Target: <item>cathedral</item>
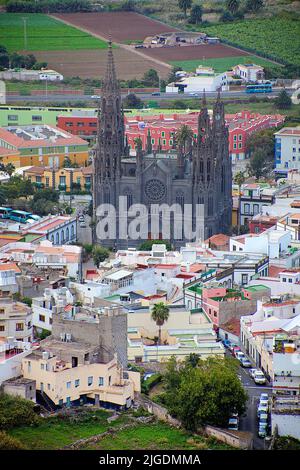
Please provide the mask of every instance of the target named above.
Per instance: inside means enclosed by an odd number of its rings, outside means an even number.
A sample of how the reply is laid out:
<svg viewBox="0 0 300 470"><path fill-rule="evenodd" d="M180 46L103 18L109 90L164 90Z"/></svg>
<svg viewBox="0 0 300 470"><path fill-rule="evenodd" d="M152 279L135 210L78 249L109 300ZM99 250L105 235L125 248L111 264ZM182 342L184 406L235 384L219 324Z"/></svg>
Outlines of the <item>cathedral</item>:
<svg viewBox="0 0 300 470"><path fill-rule="evenodd" d="M131 153L125 135L125 125L119 85L117 80L111 43L108 50L107 68L103 83L99 108L97 138L94 160L94 171L93 198L95 223L93 237L95 243L116 249L124 249L128 247L138 247L142 241L149 239L168 239L176 249L193 241L181 226L178 231L177 215L170 218L170 234L166 237L162 227L164 220L164 211L159 212L158 225L153 232L150 218L154 208L160 206L171 207L174 203L184 211L185 207L190 207L190 222L193 229L197 223L197 217L201 218L201 228L196 238L203 240L217 233L229 233L231 224L232 200L231 194L232 186L232 171L228 148L228 131L225 124L224 107L219 94L214 105L212 118L210 118L204 97L198 119L198 139L188 135L186 139L174 136L174 149L163 152L159 144L156 149L152 147L150 133L148 136L146 150L142 149L141 141L137 138L135 151ZM131 223L130 208L137 204L149 209L145 216L147 228L138 239L124 233L124 222L128 228ZM115 212L109 208L105 214L109 217L113 211L116 219L115 230L110 230L107 223L105 234L96 228L104 216L101 210L99 216L99 206L115 208ZM121 200L126 202L125 206L119 207ZM122 224L122 235L119 229Z"/></svg>

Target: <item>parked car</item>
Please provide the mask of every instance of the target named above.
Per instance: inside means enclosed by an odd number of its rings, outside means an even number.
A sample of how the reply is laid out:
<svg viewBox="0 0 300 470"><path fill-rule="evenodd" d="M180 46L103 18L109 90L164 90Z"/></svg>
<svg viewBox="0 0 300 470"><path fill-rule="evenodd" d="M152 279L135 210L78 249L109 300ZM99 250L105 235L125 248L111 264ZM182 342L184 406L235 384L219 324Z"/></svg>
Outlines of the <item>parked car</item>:
<svg viewBox="0 0 300 470"><path fill-rule="evenodd" d="M260 415L263 414L267 414L268 412L268 406L265 406L259 405L257 411L257 417L260 418Z"/></svg>
<svg viewBox="0 0 300 470"><path fill-rule="evenodd" d="M229 347L229 350L232 352L235 347L238 347L238 345L234 343L231 343Z"/></svg>
<svg viewBox="0 0 300 470"><path fill-rule="evenodd" d="M135 49L140 49L146 47L144 45L140 44L136 45L135 44Z"/></svg>
<svg viewBox="0 0 300 470"><path fill-rule="evenodd" d="M260 398L260 402L264 400L268 400L267 401L269 400L269 397L267 393L261 393Z"/></svg>
<svg viewBox="0 0 300 470"><path fill-rule="evenodd" d="M258 431L258 436L261 438L265 438L267 435L267 426L266 426L263 424L259 424Z"/></svg>
<svg viewBox="0 0 300 470"><path fill-rule="evenodd" d="M188 96L193 96L197 97L200 95L198 93L192 92L188 94L190 95Z"/></svg>
<svg viewBox="0 0 300 470"><path fill-rule="evenodd" d="M241 351L239 351L235 350L235 357L239 360L240 360L246 357L244 353Z"/></svg>
<svg viewBox="0 0 300 470"><path fill-rule="evenodd" d="M236 353L239 351L241 351L240 347L239 346L235 346L232 351L232 355L235 357L236 357Z"/></svg>
<svg viewBox="0 0 300 470"><path fill-rule="evenodd" d="M228 430L232 430L236 431L238 430L238 426L239 422L238 417L231 417L228 422Z"/></svg>
<svg viewBox="0 0 300 470"><path fill-rule="evenodd" d="M86 228L87 227L85 221L81 221L83 222L79 222L81 223L79 224L81 228Z"/></svg>
<svg viewBox="0 0 300 470"><path fill-rule="evenodd" d="M97 95L93 95L92 94L91 99L101 99L101 96Z"/></svg>
<svg viewBox="0 0 300 470"><path fill-rule="evenodd" d="M249 368L249 373L250 377L254 379L254 375L257 370L256 368L251 368L250 370Z"/></svg>
<svg viewBox="0 0 300 470"><path fill-rule="evenodd" d="M243 358L241 358L240 361L242 367L246 368L250 368L252 365L249 359L245 357Z"/></svg>
<svg viewBox="0 0 300 470"><path fill-rule="evenodd" d="M258 370L257 370L254 375L254 382L258 385L264 385L266 383L266 379L262 371Z"/></svg>
<svg viewBox="0 0 300 470"><path fill-rule="evenodd" d="M155 96L160 96L160 92L154 92L150 95Z"/></svg>
<svg viewBox="0 0 300 470"><path fill-rule="evenodd" d="M267 400L260 400L259 405L259 406L263 406L267 407L268 410L269 406L269 401Z"/></svg>

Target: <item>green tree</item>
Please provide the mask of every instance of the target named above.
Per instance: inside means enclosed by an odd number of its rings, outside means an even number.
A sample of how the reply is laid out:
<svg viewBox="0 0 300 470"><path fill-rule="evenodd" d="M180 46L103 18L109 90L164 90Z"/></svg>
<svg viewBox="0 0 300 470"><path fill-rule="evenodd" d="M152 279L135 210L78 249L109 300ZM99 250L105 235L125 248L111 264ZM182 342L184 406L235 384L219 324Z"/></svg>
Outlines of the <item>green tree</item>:
<svg viewBox="0 0 300 470"><path fill-rule="evenodd" d="M208 424L223 427L225 427L232 412L236 412L240 415L244 413L247 399L247 395L237 375L238 367L236 363L233 359L227 358L223 360L211 357L204 360L200 359L196 367L187 362L179 364L172 358L169 362L167 371L164 377L165 391L163 395L163 400L170 414L180 419L184 427L191 431L195 431L200 427Z"/></svg>
<svg viewBox="0 0 300 470"><path fill-rule="evenodd" d="M187 15L187 10L191 8L192 4L192 0L178 0L178 5L181 11L182 10L184 12L184 16L186 19Z"/></svg>
<svg viewBox="0 0 300 470"><path fill-rule="evenodd" d="M275 104L278 109L288 109L291 107L292 103L291 97L288 94L284 88L275 99Z"/></svg>
<svg viewBox="0 0 300 470"><path fill-rule="evenodd" d="M152 249L152 245L155 244L165 244L166 246L167 251L171 251L172 247L170 242L166 240L147 240L143 242L142 242L138 249L141 251L151 251Z"/></svg>
<svg viewBox="0 0 300 470"><path fill-rule="evenodd" d="M168 77L168 83L176 81L177 77L176 76L176 72L182 71L182 68L180 66L176 66L174 67L173 67L171 72L170 73Z"/></svg>
<svg viewBox="0 0 300 470"><path fill-rule="evenodd" d="M14 427L21 426L32 425L37 424L40 420L38 416L34 411L34 403L28 400L15 396L0 393L0 429L3 430L10 429Z"/></svg>
<svg viewBox="0 0 300 470"><path fill-rule="evenodd" d="M142 79L143 84L147 87L158 87L159 85L159 77L157 71L154 69L148 69L150 70L146 71Z"/></svg>
<svg viewBox="0 0 300 470"><path fill-rule="evenodd" d="M50 188L46 188L41 190L36 191L33 197L33 201L35 202L39 200L40 199L47 200L53 202L58 203L59 199L59 192L54 189Z"/></svg>
<svg viewBox="0 0 300 470"><path fill-rule="evenodd" d="M105 248L98 245L95 245L93 248L92 253L93 261L97 268L99 268L101 262L105 261L109 256L109 250Z"/></svg>
<svg viewBox="0 0 300 470"><path fill-rule="evenodd" d="M240 5L240 1L238 0L226 0L226 7L229 12L234 15L236 14L238 10Z"/></svg>
<svg viewBox="0 0 300 470"><path fill-rule="evenodd" d="M124 108L135 109L139 109L143 108L143 104L142 100L133 93L130 93L124 98L123 103Z"/></svg>
<svg viewBox="0 0 300 470"><path fill-rule="evenodd" d="M234 177L234 183L238 185L238 193L239 191L238 198L238 226L237 228L238 232L238 236L240 233L240 217L241 199L241 186L244 184L245 180L245 173L241 171L238 171Z"/></svg>
<svg viewBox="0 0 300 470"><path fill-rule="evenodd" d="M179 146L183 147L184 154L186 154L189 152L193 138L193 131L191 127L187 125L183 124L179 128L176 133L176 140Z"/></svg>
<svg viewBox="0 0 300 470"><path fill-rule="evenodd" d="M194 5L191 9L190 17L189 19L189 23L194 24L200 24L202 21L202 17L203 11L202 6L198 4L199 5Z"/></svg>
<svg viewBox="0 0 300 470"><path fill-rule="evenodd" d="M251 156L247 169L250 176L254 176L258 181L262 176L266 176L270 171L272 167L272 165L266 158L266 157L265 153L263 149L256 149Z"/></svg>
<svg viewBox="0 0 300 470"><path fill-rule="evenodd" d="M5 172L11 177L15 170L15 166L11 163L9 163L4 166L4 172Z"/></svg>
<svg viewBox="0 0 300 470"><path fill-rule="evenodd" d="M262 0L248 0L246 1L246 5L245 7L247 11L256 12L257 12L262 9L262 8L264 5L264 1Z"/></svg>
<svg viewBox="0 0 300 470"><path fill-rule="evenodd" d="M169 317L169 308L162 302L160 302L155 304L152 310L151 315L152 320L156 322L156 324L159 328L159 332L158 339L159 337L158 343L161 344L161 328L168 319Z"/></svg>

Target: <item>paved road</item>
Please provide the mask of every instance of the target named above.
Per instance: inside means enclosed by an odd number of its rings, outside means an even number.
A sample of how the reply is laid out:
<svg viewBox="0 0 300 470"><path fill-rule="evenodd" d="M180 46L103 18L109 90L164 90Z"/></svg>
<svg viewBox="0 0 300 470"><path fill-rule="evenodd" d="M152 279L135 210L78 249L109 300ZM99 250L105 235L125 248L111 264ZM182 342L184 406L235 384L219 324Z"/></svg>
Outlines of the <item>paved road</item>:
<svg viewBox="0 0 300 470"><path fill-rule="evenodd" d="M239 375L246 390L248 394L249 398L247 404L247 411L245 417L242 417L240 421L240 430L244 431L248 431L253 433L254 440L253 444L255 449L265 449L266 444L265 440L258 437L258 431L257 408L258 404L261 393L267 393L271 396L272 387L268 386L260 386L256 385L249 375L248 369L241 368L240 366L239 371Z"/></svg>
<svg viewBox="0 0 300 470"><path fill-rule="evenodd" d="M93 99L88 95L56 95L35 96L7 95L7 104L20 101L23 102L53 102L76 101L92 101L96 103L98 100ZM195 97L188 94L166 93L162 93L158 96L152 96L152 94L136 93L142 100L150 100L157 101L169 99L176 99L180 100L191 99L196 99L200 97ZM274 98L283 89L279 88L272 91L273 92L266 95L261 93L251 94L252 95L247 94L243 91L226 91L222 92L222 97L231 98L247 99L251 96ZM218 94L215 92L206 92L206 96L214 98ZM291 95L294 90L285 90ZM122 93L123 99L129 93Z"/></svg>

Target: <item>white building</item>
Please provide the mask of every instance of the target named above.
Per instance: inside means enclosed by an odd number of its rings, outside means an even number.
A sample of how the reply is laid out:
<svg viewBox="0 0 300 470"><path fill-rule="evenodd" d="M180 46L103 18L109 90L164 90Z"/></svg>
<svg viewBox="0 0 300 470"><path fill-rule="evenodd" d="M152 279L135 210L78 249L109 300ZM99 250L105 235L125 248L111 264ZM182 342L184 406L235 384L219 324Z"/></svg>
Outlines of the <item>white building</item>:
<svg viewBox="0 0 300 470"><path fill-rule="evenodd" d="M232 69L235 75L241 78L242 81L247 82L255 82L264 78L264 68L261 66L254 64L241 64L234 66Z"/></svg>
<svg viewBox="0 0 300 470"><path fill-rule="evenodd" d="M300 126L296 127L285 127L280 130L274 134L275 138L275 160L276 170L285 170L286 174L291 169L300 169Z"/></svg>
<svg viewBox="0 0 300 470"><path fill-rule="evenodd" d="M0 343L0 384L6 380L16 377L20 376L21 374L22 359L32 352L32 344L28 342L18 341L13 337L9 337L4 341Z"/></svg>
<svg viewBox="0 0 300 470"><path fill-rule="evenodd" d="M186 94L196 92L201 94L204 90L208 92L214 92L221 88L227 85L226 73L221 74L203 74L196 76L183 77L174 82L170 83L166 86L166 93L184 93Z"/></svg>
<svg viewBox="0 0 300 470"><path fill-rule="evenodd" d="M34 327L40 331L44 329L52 332L52 317L53 313L57 313L64 312L64 308L73 308L73 304L74 298L69 289L65 287L62 287L58 289L54 289L46 288L43 296L39 297L34 297L32 300L32 322Z"/></svg>
<svg viewBox="0 0 300 470"><path fill-rule="evenodd" d="M49 216L44 217L38 221L27 225L23 227L23 230L27 230L31 233L39 234L53 243L53 245L61 245L73 243L77 241L77 224L76 217L72 216L49 215Z"/></svg>
<svg viewBox="0 0 300 470"><path fill-rule="evenodd" d="M16 338L17 341L31 342L33 338L32 329L32 311L30 307L23 303L19 302L15 302L8 298L0 298L0 338L8 339L9 338Z"/></svg>
<svg viewBox="0 0 300 470"><path fill-rule="evenodd" d="M0 71L0 78L6 80L10 80L12 79L24 81L41 80L54 82L58 82L64 79L63 75L59 73L54 70L49 69L37 70L33 70L21 69L17 71L13 69L11 70Z"/></svg>
<svg viewBox="0 0 300 470"><path fill-rule="evenodd" d="M258 234L247 234L240 236L230 238L230 251L240 251L248 253L261 253L269 256L270 260L277 260L287 252L291 241L291 233L287 231L270 229Z"/></svg>

